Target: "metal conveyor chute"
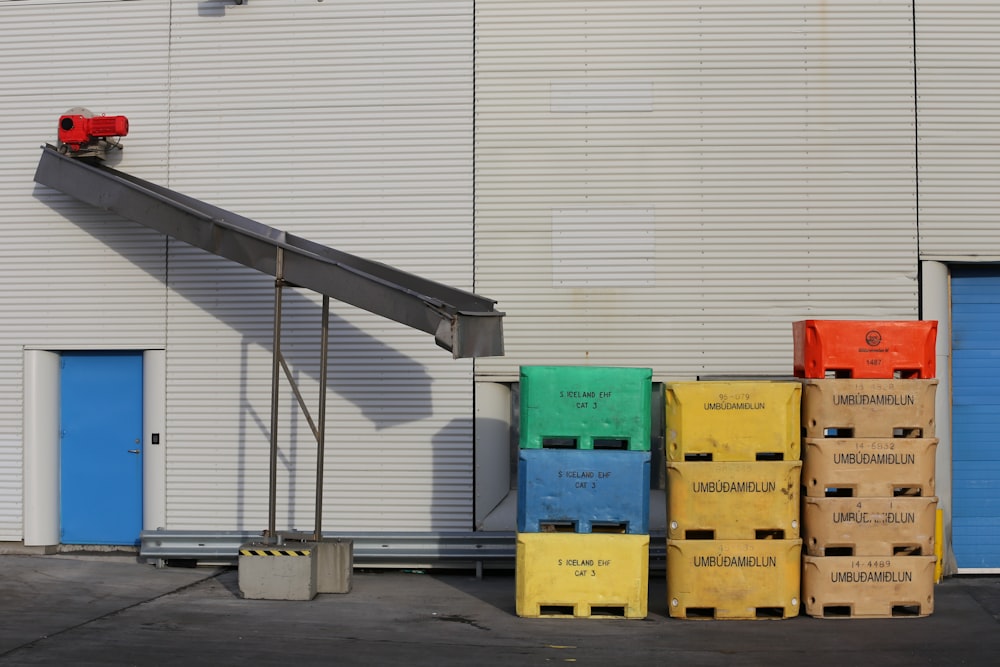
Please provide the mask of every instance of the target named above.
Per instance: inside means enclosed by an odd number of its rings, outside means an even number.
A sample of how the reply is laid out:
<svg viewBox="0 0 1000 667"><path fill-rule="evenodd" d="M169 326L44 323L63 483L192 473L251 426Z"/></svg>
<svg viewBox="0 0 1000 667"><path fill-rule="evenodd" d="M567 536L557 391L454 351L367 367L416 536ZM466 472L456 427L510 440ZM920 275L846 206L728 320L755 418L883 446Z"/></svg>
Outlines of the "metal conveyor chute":
<svg viewBox="0 0 1000 667"><path fill-rule="evenodd" d="M207 251L276 277L281 266L281 279L290 284L306 288L434 335L438 345L452 352L455 358L503 355L502 313L494 310L495 301L312 242L97 163L66 156L51 146L44 146L34 180L98 208L109 211Z"/></svg>

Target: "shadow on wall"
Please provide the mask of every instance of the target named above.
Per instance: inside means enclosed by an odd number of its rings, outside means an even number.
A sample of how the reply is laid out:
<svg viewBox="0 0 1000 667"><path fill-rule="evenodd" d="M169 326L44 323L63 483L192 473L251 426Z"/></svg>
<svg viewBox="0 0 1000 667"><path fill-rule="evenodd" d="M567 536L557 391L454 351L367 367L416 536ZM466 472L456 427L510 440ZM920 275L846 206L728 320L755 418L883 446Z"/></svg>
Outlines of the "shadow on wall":
<svg viewBox="0 0 1000 667"><path fill-rule="evenodd" d="M206 17L218 17L225 16L227 6L249 4L249 0L208 0L199 2L197 8L199 16Z"/></svg>
<svg viewBox="0 0 1000 667"><path fill-rule="evenodd" d="M469 418L455 418L435 433L428 446L432 448L431 478L433 485L428 513L430 531L453 531L460 525L471 532L474 524L474 491L473 420Z"/></svg>
<svg viewBox="0 0 1000 667"><path fill-rule="evenodd" d="M431 378L422 364L377 339L331 312L330 327L328 390L350 402L378 429L424 419L432 415ZM36 184L33 193L36 199L59 212L64 218L110 248L202 310L242 335L240 394L243 410L253 410L247 399L247 384L251 375L246 363L247 349L255 345L271 354L273 347L272 327L247 327L246 310L236 306L252 292L252 307L264 309L259 320L271 323L273 315L273 295L273 278L244 267L249 282L235 290L225 282L172 280L165 277L165 251L153 253L148 251L163 235L130 222L149 234L149 242L137 248L134 240L126 244L116 229L109 229L105 222L108 216L123 220L113 214L94 214L68 197ZM318 382L322 308L296 288L288 288L283 295L282 351L290 368ZM406 409L386 411L384 397L387 393L406 394L400 398ZM282 377L282 401L294 401L286 379ZM227 261L198 249L208 263ZM270 429L269 414L261 426L266 436ZM205 276L210 275L211 265L206 265ZM74 201L70 208L62 204L67 201ZM371 364L363 363L364 359L374 360ZM349 373L337 370L350 367ZM290 324L293 313L295 325Z"/></svg>

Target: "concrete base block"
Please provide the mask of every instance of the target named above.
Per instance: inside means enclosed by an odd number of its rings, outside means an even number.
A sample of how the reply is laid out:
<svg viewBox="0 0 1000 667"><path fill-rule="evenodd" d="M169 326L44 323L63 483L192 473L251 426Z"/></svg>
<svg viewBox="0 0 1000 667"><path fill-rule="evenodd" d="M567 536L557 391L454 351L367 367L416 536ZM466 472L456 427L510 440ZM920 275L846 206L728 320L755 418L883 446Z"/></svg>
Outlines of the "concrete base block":
<svg viewBox="0 0 1000 667"><path fill-rule="evenodd" d="M239 588L245 599L290 600L311 600L317 595L317 562L316 543L296 543L292 545L278 545L262 543L249 543L241 546L238 564Z"/></svg>
<svg viewBox="0 0 1000 667"><path fill-rule="evenodd" d="M317 565L317 593L346 593L350 591L352 583L353 563L353 540L330 537L315 545L315 549Z"/></svg>
<svg viewBox="0 0 1000 667"><path fill-rule="evenodd" d="M8 542L4 541L0 543L0 555L48 555L57 553L59 548L58 545L26 546L23 542Z"/></svg>

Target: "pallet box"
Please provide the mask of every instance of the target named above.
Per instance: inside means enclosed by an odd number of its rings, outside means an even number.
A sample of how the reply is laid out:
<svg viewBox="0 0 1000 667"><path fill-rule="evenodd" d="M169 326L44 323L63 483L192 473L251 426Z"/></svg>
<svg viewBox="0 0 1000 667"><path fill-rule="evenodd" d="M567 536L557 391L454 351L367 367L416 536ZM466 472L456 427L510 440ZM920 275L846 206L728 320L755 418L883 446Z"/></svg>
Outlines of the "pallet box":
<svg viewBox="0 0 1000 667"><path fill-rule="evenodd" d="M717 461L798 460L800 445L800 403L801 389L798 382L763 381L706 381L702 382L675 382L666 385L666 456L668 461Z"/></svg>
<svg viewBox="0 0 1000 667"><path fill-rule="evenodd" d="M757 461L751 462L671 462L667 464L667 510L669 539L793 539L799 537L800 491L801 461Z"/></svg>
<svg viewBox="0 0 1000 667"><path fill-rule="evenodd" d="M670 617L693 619L780 619L798 616L800 608L801 539L791 540L667 540L667 594Z"/></svg>
<svg viewBox="0 0 1000 667"><path fill-rule="evenodd" d="M821 618L882 618L928 616L934 611L934 583L935 555L924 556L853 556L819 557L805 556L803 560L802 591L805 611L808 615Z"/></svg>
<svg viewBox="0 0 1000 667"><path fill-rule="evenodd" d="M549 533L519 533L517 537L515 581L517 615L524 617L615 617L633 619L646 618L648 602L649 535Z"/></svg>

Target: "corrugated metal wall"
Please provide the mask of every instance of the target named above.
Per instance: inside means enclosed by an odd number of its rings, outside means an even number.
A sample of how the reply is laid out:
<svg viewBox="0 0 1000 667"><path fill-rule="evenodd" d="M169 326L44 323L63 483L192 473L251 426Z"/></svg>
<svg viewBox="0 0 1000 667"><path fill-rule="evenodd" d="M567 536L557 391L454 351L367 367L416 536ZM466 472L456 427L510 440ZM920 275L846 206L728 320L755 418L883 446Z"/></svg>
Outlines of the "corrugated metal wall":
<svg viewBox="0 0 1000 667"><path fill-rule="evenodd" d="M923 258L1000 258L990 221L995 49L989 33L1000 17L988 4L968 2L757 2L626 0L385 0L361 1L269 0L240 6L160 0L66 3L0 2L0 91L11 137L0 171L0 268L9 286L0 296L0 497L0 540L20 538L21 370L23 347L167 347L167 528L260 529L266 520L272 285L268 278L76 204L30 183L39 144L53 138L55 117L72 106L128 115L133 125L122 169L306 237L497 299L506 313L507 357L474 362L478 379L514 379L521 363L649 365L661 380L703 375L790 372L790 321L807 317L911 318L917 314L916 137L920 142L920 248ZM427 336L334 303L326 508L328 530L466 530L472 523L472 362L451 360ZM280 525L311 527L314 448L306 426L283 386ZM317 391L319 305L312 295L286 294L286 353L313 406Z"/></svg>
<svg viewBox="0 0 1000 667"><path fill-rule="evenodd" d="M325 3L291 0L243 5L146 0L133 3L0 3L0 79L5 114L18 120L0 179L4 223L3 270L17 285L0 296L6 324L0 336L0 367L9 380L0 389L0 539L20 539L21 347L167 347L166 528L253 529L266 528L273 282L266 277L82 206L31 183L39 143L53 139L58 115L76 104L130 116L131 132L120 168L308 238L469 290L472 286L472 8L468 0ZM472 361L455 361L426 335L334 302L326 486L326 526L338 530L467 530L472 525ZM278 526L312 528L315 445L287 387L283 384ZM315 416L320 328L318 298L290 290L286 291L285 353Z"/></svg>
<svg viewBox="0 0 1000 667"><path fill-rule="evenodd" d="M916 6L916 57L919 100L920 229L922 258L938 260L979 260L1000 261L1000 237L997 233L997 212L1000 208L1000 190L997 186L997 175L1000 171L1000 42L996 39L1000 26L1000 7L996 3L959 0L920 0Z"/></svg>
<svg viewBox="0 0 1000 667"><path fill-rule="evenodd" d="M171 40L170 97L170 187L309 239L462 288L472 287L472 21L471 2L271 0L239 6L174 5ZM426 335L334 301L332 317L325 513L328 530L468 530L472 523L472 361L455 361ZM273 280L173 241L169 249L168 434L167 516L169 528L266 528ZM278 527L308 529L313 525L315 443L289 389L283 382L279 464ZM315 416L317 408L320 322L319 300L291 289L285 294L284 351Z"/></svg>
<svg viewBox="0 0 1000 667"><path fill-rule="evenodd" d="M915 199L914 96L911 4L904 2L770 2L597 0L568 3L551 0L477 0L476 9L476 289L497 299L506 313L507 357L477 363L477 375L515 378L518 364L611 364L652 366L660 379L736 373L791 373L791 321L807 317L913 318L917 310Z"/></svg>
<svg viewBox="0 0 1000 667"><path fill-rule="evenodd" d="M31 2L4 2L0 6L0 100L5 125L4 158L0 163L0 266L4 287L0 292L0 452L0 540L21 540L22 382L23 350L25 346L56 350L80 347L162 348L165 337L164 237L130 223L106 220L94 210L32 183L41 144L55 141L57 117L74 106L85 106L95 113L124 113L140 128L165 125L166 50L169 26L167 2L101 3L57 5ZM143 131L130 142L130 170L145 178L163 177L166 160L155 136Z"/></svg>

